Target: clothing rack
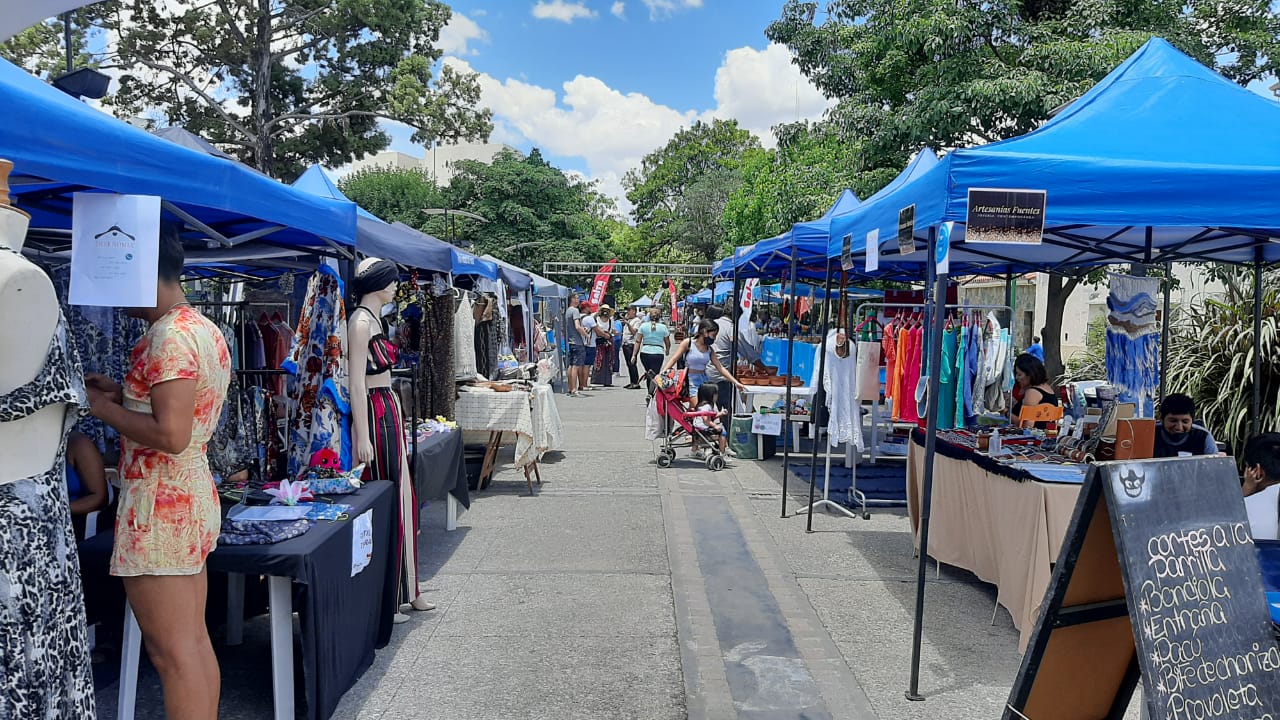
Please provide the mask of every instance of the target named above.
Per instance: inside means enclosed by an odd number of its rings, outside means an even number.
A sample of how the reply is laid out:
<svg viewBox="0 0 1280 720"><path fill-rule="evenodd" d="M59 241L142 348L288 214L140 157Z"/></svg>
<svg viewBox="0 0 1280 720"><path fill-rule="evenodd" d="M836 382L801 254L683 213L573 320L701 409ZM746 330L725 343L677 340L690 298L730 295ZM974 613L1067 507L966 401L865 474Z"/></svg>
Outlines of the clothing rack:
<svg viewBox="0 0 1280 720"><path fill-rule="evenodd" d="M872 430L870 439L869 458L870 464L875 465L879 458L879 430L881 423L881 409L885 407L878 396L870 401L872 405ZM864 311L868 309L892 309L913 310L919 312L927 309L929 305L922 303L893 303L872 301L858 304L855 315L865 318ZM1008 305L959 303L943 305L944 312L958 311L962 312L992 310L1001 310L1012 311ZM855 464L851 450L847 450L846 466L851 467ZM847 329L851 342L856 342L852 335L852 329ZM927 326L927 317L921 321Z"/></svg>

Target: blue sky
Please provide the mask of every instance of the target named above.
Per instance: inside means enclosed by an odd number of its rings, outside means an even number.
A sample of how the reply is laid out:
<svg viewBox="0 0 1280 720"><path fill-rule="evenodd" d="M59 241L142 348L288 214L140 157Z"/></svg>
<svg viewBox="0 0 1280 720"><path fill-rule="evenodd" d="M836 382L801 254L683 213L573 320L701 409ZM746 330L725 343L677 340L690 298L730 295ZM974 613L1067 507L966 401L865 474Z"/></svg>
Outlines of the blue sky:
<svg viewBox="0 0 1280 720"><path fill-rule="evenodd" d="M786 48L769 44L763 30L780 15L782 0L490 0L458 0L452 3L455 17L440 39L446 62L481 74L482 103L494 110L496 127L492 140L526 150L536 146L556 165L599 181L604 192L620 197L622 175L681 128L695 121L732 117L771 144L769 128L778 123L819 117L829 104L791 63ZM392 149L420 156L422 149L410 143L408 128L392 126Z"/></svg>

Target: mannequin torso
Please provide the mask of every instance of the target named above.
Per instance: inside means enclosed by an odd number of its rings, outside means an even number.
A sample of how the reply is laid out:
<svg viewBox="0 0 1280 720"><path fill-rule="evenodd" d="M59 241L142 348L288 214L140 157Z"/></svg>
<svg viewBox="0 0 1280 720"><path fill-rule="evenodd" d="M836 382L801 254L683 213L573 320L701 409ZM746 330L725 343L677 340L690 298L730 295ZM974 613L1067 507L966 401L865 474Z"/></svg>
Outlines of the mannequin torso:
<svg viewBox="0 0 1280 720"><path fill-rule="evenodd" d="M5 309L5 321L0 324L0 395L9 393L34 379L43 366L58 322L59 308L56 293L50 280L39 268L19 255L25 238L28 220L24 213L5 205L0 205L0 307ZM56 403L14 422L0 422L0 485L45 472L53 463L61 443L66 404Z"/></svg>

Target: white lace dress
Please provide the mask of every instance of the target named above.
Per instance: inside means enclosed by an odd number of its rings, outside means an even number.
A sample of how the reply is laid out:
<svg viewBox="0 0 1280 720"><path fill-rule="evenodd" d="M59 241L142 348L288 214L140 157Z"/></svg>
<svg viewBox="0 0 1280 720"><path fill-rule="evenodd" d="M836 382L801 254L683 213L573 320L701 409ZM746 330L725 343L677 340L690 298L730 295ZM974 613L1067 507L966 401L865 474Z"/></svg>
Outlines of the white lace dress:
<svg viewBox="0 0 1280 720"><path fill-rule="evenodd" d="M857 384L858 380L857 370L858 366L857 344L849 342L849 356L842 358L837 355L835 347L835 331L830 331L827 342L828 351L825 364L823 386L826 392L826 403L829 411L828 430L829 441L832 446L852 442L859 452L864 449Z"/></svg>
<svg viewBox="0 0 1280 720"><path fill-rule="evenodd" d="M475 378L477 373L477 367L475 347L475 321L473 315L473 302L464 295L455 312L454 325L454 340L455 380L471 380Z"/></svg>

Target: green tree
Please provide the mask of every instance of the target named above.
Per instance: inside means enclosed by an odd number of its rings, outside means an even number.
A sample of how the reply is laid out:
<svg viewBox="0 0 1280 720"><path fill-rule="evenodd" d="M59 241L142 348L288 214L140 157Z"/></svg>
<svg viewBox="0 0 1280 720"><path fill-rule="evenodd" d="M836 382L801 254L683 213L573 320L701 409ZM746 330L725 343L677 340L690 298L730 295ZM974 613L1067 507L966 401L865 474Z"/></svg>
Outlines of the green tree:
<svg viewBox="0 0 1280 720"><path fill-rule="evenodd" d="M632 218L646 239L650 259L663 256L670 260L690 258L706 262L705 248L700 241L689 246L689 219L681 220L681 200L692 187L709 174L716 173L722 186L725 176L720 171L738 172L747 153L760 148L759 140L732 120L716 120L710 123L696 122L689 128L680 130L662 147L645 156L639 167L628 172L622 180L628 199L633 205ZM703 197L697 203L705 206L704 200L712 195L709 184L704 183L698 193Z"/></svg>
<svg viewBox="0 0 1280 720"><path fill-rule="evenodd" d="M491 132L490 111L476 109L480 91L475 75L458 73L447 65L435 69L442 52L434 46L452 11L440 0L221 0L180 4L124 0L104 28L120 35L113 54L102 64L123 70L112 104L131 115L158 111L162 119L233 149L240 158L269 174L291 179L312 161L336 167L385 147L390 140L377 124L381 118L413 126L415 142L483 139Z"/></svg>
<svg viewBox="0 0 1280 720"><path fill-rule="evenodd" d="M818 3L787 0L780 17L765 31L769 40L785 44L795 53L796 63L821 92L837 101L826 122L846 139L861 144L864 167L900 167L905 154L924 147L947 148L979 144L1020 135L1037 128L1056 109L1074 100L1154 35L1161 36L1200 61L1243 84L1275 73L1280 54L1280 18L1269 0L1149 0L1142 2L1083 0L836 0L826 4L824 17L817 25ZM1079 281L1061 278L1051 287L1048 318L1060 317L1067 297ZM1045 336L1046 361L1053 373L1062 369L1059 336Z"/></svg>
<svg viewBox="0 0 1280 720"><path fill-rule="evenodd" d="M454 164L454 175L446 192L448 207L475 213L485 218L487 223L460 219L456 223L459 241L473 244L477 253L488 254L541 274L544 261L604 262L613 257L608 242L611 230L607 217L616 212L593 184L570 177L547 162L535 147L527 157L511 150L501 150L491 163L466 160Z"/></svg>
<svg viewBox="0 0 1280 720"><path fill-rule="evenodd" d="M757 150L746 153L741 168L743 184L731 197L726 207L724 221L730 245L743 245L780 234L795 224L820 217L847 187L864 199L892 179L894 172L889 167L865 168L861 164L863 156L857 144L848 142L826 124L803 122L775 127L778 144L777 150Z"/></svg>
<svg viewBox="0 0 1280 720"><path fill-rule="evenodd" d="M38 76L47 79L66 72L66 49L64 39L64 25L62 17L50 19L25 29L0 45L0 56ZM82 8L71 13L71 29L72 63L74 68L96 66L98 59L87 51L87 36L97 24L115 8L115 0Z"/></svg>
<svg viewBox="0 0 1280 720"><path fill-rule="evenodd" d="M426 216L422 211L427 208L442 208L446 202L443 191L437 187L430 174L421 169L378 167L356 171L339 181L339 187L353 202L388 223L402 222L413 227L424 228ZM440 228L432 228L433 235Z"/></svg>

